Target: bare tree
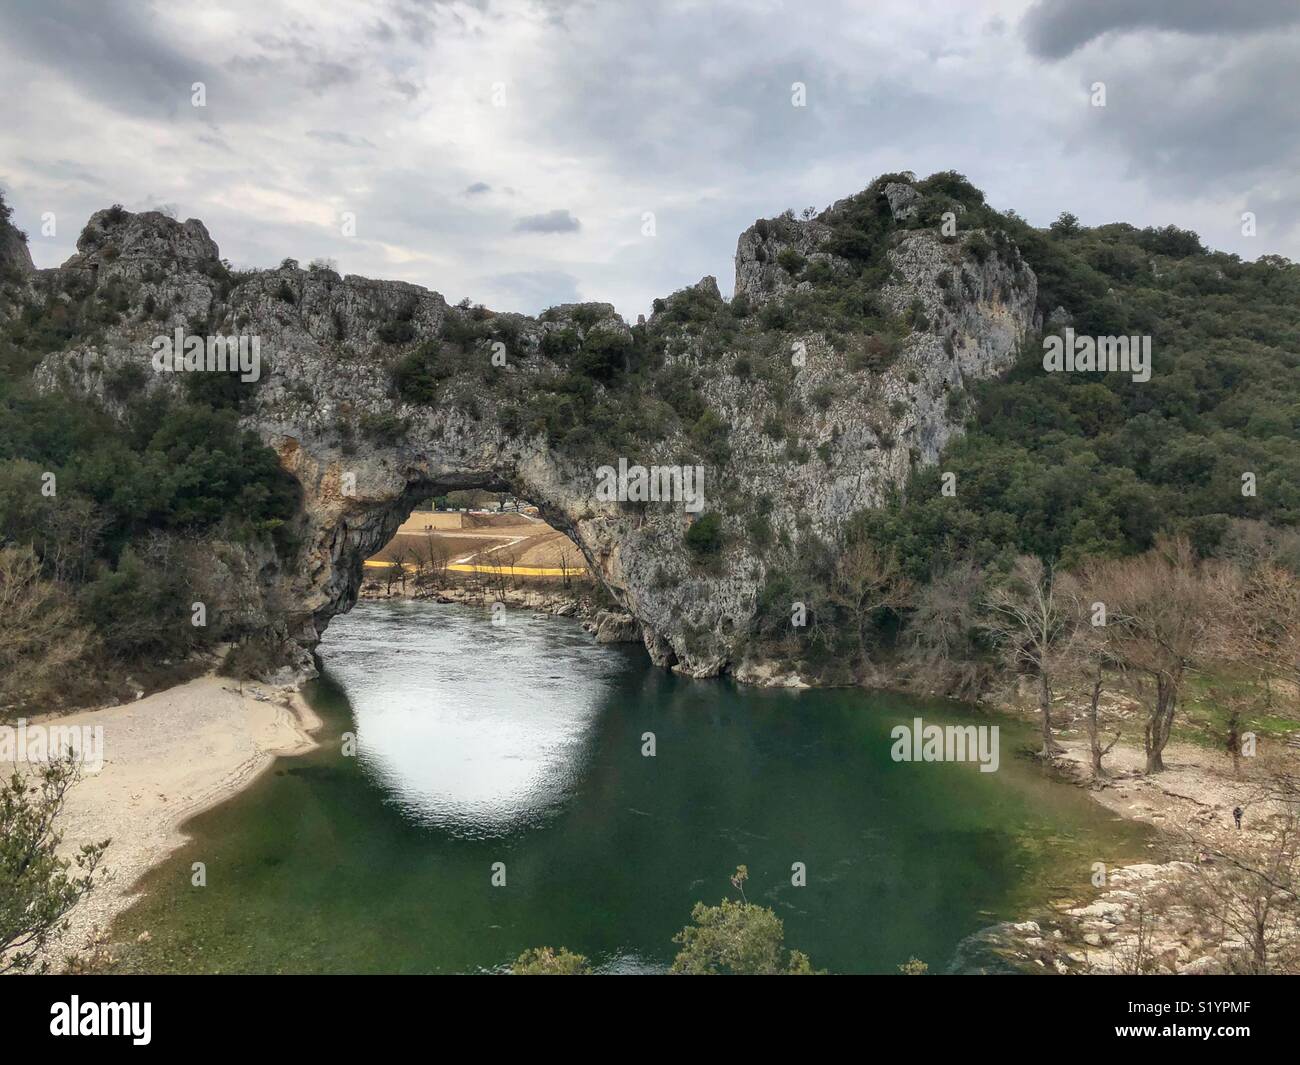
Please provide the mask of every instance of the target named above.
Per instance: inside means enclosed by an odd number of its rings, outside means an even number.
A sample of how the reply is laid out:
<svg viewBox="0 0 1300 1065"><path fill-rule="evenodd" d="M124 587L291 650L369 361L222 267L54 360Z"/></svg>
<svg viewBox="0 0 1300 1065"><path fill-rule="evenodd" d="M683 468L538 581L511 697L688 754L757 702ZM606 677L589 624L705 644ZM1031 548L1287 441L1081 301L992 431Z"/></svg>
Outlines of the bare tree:
<svg viewBox="0 0 1300 1065"><path fill-rule="evenodd" d="M1264 682L1267 691L1270 678L1280 677L1293 682L1300 682L1300 581L1292 570L1269 557L1246 569L1238 599L1238 608L1228 634L1227 650L1230 657L1253 668Z"/></svg>
<svg viewBox="0 0 1300 1065"><path fill-rule="evenodd" d="M1027 668L1036 676L1043 745L1041 756L1047 760L1061 751L1051 732L1052 683L1057 668L1066 658L1076 630L1073 600L1058 589L1052 568L1036 557L1022 556L1016 560L1007 579L995 585L987 592L984 603L986 613L981 625L1015 669Z"/></svg>
<svg viewBox="0 0 1300 1065"><path fill-rule="evenodd" d="M440 588L445 585L447 577L450 558L446 545L442 540L430 532L426 534L423 547L424 559L430 579Z"/></svg>
<svg viewBox="0 0 1300 1065"><path fill-rule="evenodd" d="M79 623L74 605L59 585L42 577L40 563L32 549L25 548L0 548L0 704L42 691L57 679L64 668L81 657L89 642L89 633Z"/></svg>
<svg viewBox="0 0 1300 1065"><path fill-rule="evenodd" d="M1234 567L1210 561L1198 561L1187 539L1163 540L1141 557L1098 562L1086 568L1084 582L1093 600L1105 615L1104 631L1107 652L1130 677L1145 678L1153 690L1144 727L1144 745L1149 773L1164 769L1162 755L1170 736L1178 703L1187 673L1225 654L1226 637L1239 595L1239 578Z"/></svg>
<svg viewBox="0 0 1300 1065"><path fill-rule="evenodd" d="M1066 599L1073 617L1073 636L1065 656L1065 663L1070 672L1088 687L1089 699L1085 722L1088 737L1091 774L1093 781L1105 777L1103 760L1122 736L1118 728L1108 744L1102 745L1100 721L1100 704L1106 681L1106 669L1115 669L1116 663L1108 656L1106 640L1101 630L1094 626L1086 582L1070 572L1057 575L1057 590Z"/></svg>
<svg viewBox="0 0 1300 1065"><path fill-rule="evenodd" d="M74 498L55 507L50 511L49 530L42 549L44 561L57 580L80 582L85 580L95 557L95 553L107 523L102 511L92 500L81 498Z"/></svg>
<svg viewBox="0 0 1300 1065"><path fill-rule="evenodd" d="M499 551L490 552L491 562L481 564L480 569L483 575L487 589L495 600L504 602L514 585L514 554L507 548L503 548Z"/></svg>
<svg viewBox="0 0 1300 1065"><path fill-rule="evenodd" d="M1101 780L1106 774L1103 767L1103 759L1113 748L1120 738L1121 732L1118 728L1110 742L1102 747L1099 719L1099 706L1104 684L1105 661L1103 652L1099 649L1089 657L1093 668L1088 711L1085 716L1089 745L1091 775L1094 780Z"/></svg>
<svg viewBox="0 0 1300 1065"><path fill-rule="evenodd" d="M1155 975L1160 967L1154 951L1155 934L1164 906L1164 900L1158 900L1154 906L1151 899L1144 897L1136 905L1134 917L1136 926L1132 934L1117 942L1113 950L1118 973L1125 975Z"/></svg>
<svg viewBox="0 0 1300 1065"><path fill-rule="evenodd" d="M1300 962L1300 940L1297 936L1297 922L1300 918L1300 824L1293 810L1272 817L1253 833L1232 832L1224 838L1184 830L1198 860L1187 864L1190 874L1182 893L1210 938L1240 940L1246 949L1230 966L1234 971L1257 974L1296 972Z"/></svg>
<svg viewBox="0 0 1300 1065"><path fill-rule="evenodd" d="M401 557L403 570L403 588L405 592L405 580L407 574L414 574L417 579L422 573L424 564L418 551L412 546L408 546L402 553Z"/></svg>
<svg viewBox="0 0 1300 1065"><path fill-rule="evenodd" d="M908 625L909 655L914 670L932 678L938 678L937 687L962 698L977 695L987 676L987 667L979 658L971 636L978 632L979 608L984 592L984 574L974 562L958 562L935 573L929 582L916 589Z"/></svg>
<svg viewBox="0 0 1300 1065"><path fill-rule="evenodd" d="M404 571L400 562L396 560L389 560L385 569L385 575L386 585L385 590L387 595L391 596L394 583L402 581L404 588Z"/></svg>
<svg viewBox="0 0 1300 1065"><path fill-rule="evenodd" d="M859 541L850 545L837 559L832 577L831 600L849 613L855 623L859 652L865 662L868 657L867 627L876 612L882 609L900 610L911 600L912 581L903 574L894 548L884 552L870 541Z"/></svg>

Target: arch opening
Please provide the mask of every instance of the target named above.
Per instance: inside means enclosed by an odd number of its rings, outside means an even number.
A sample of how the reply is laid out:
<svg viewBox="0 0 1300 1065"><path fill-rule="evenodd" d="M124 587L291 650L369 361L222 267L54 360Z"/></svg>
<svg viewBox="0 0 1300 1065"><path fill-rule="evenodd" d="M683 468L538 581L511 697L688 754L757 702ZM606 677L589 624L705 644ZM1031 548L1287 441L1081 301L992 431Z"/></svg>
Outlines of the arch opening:
<svg viewBox="0 0 1300 1065"><path fill-rule="evenodd" d="M359 599L425 599L489 609L510 608L579 619L599 643L642 643L654 656L653 639L610 582L574 523L561 507L535 502L495 472L482 472L417 479L389 499L364 501L335 516L327 537L333 576L341 579L319 604L311 619L311 645L318 643L333 615L349 612ZM659 663L672 666L675 658Z"/></svg>
<svg viewBox="0 0 1300 1065"><path fill-rule="evenodd" d="M387 543L364 561L362 595L374 598L397 595L483 603L494 602L530 606L528 592L535 598L575 601L599 588L579 547L568 533L547 523L538 506L509 492L475 488L453 490L418 501Z"/></svg>

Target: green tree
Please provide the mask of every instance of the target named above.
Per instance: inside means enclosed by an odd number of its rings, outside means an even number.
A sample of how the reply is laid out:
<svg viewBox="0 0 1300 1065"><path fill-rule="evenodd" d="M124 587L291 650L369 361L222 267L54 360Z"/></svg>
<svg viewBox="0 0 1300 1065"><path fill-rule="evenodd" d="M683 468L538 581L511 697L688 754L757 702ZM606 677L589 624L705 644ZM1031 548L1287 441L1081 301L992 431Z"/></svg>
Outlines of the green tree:
<svg viewBox="0 0 1300 1065"><path fill-rule="evenodd" d="M1062 212L1054 222L1050 224L1049 229L1052 233L1058 236L1070 236L1078 233L1081 229L1078 217L1069 212Z"/></svg>
<svg viewBox="0 0 1300 1065"><path fill-rule="evenodd" d="M724 540L721 517L717 512L710 512L695 520L685 534L685 542L687 547L698 560L705 560L717 556L723 548Z"/></svg>
<svg viewBox="0 0 1300 1065"><path fill-rule="evenodd" d="M742 894L742 901L725 899L717 906L708 906L700 901L692 910L693 925L685 927L672 940L682 947L669 970L676 975L813 975L814 971L807 956L798 951L785 949L783 923L770 908L747 902L744 898L744 884L749 879L747 866L739 865L730 882Z"/></svg>
<svg viewBox="0 0 1300 1065"><path fill-rule="evenodd" d="M813 975L813 970L808 957L801 952L784 948L784 924L771 909L754 904L725 899L716 907L697 902L692 911L693 923L674 936L674 942L682 946L670 969L673 974L696 975Z"/></svg>
<svg viewBox="0 0 1300 1065"><path fill-rule="evenodd" d="M54 827L65 802L67 792L78 777L77 763L71 756L48 764L27 780L15 773L0 789L0 973L43 971L49 966L39 957L51 937L68 928L67 914L97 885L99 864L110 840L84 845L72 860L57 856L63 834Z"/></svg>
<svg viewBox="0 0 1300 1065"><path fill-rule="evenodd" d="M588 959L563 947L556 950L550 947L538 947L524 951L511 966L511 975L591 975Z"/></svg>

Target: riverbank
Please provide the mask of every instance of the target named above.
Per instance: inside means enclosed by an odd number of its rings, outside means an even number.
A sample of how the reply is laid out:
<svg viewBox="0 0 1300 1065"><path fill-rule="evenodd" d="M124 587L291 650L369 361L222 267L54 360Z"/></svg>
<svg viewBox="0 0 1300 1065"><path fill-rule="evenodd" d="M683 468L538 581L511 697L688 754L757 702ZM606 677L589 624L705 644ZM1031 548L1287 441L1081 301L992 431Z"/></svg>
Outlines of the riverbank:
<svg viewBox="0 0 1300 1065"><path fill-rule="evenodd" d="M212 673L130 703L45 719L66 727L103 728L103 766L97 773L87 771L70 790L58 827L63 834L62 853L70 858L84 842L112 839L102 864L109 876L70 914L70 928L49 946L45 956L56 972L70 955L93 951L97 935L135 901L134 887L141 876L188 840L180 827L188 818L227 799L257 778L279 756L303 753L316 745L311 736L321 723L304 698L294 689L239 682ZM0 762L0 772L11 773L13 765Z"/></svg>
<svg viewBox="0 0 1300 1065"><path fill-rule="evenodd" d="M1239 947L1224 937L1214 940L1190 918L1186 905L1164 906L1164 899L1182 894L1198 869L1174 859L1183 828L1231 842L1262 840L1271 813L1255 795L1274 758L1293 754L1265 743L1259 759L1246 760L1241 778L1233 777L1227 757L1217 750L1176 742L1166 751L1167 773L1143 776L1136 705L1116 698L1103 705L1103 723L1108 736L1122 722L1129 745L1116 747L1106 758L1108 777L1095 786L1088 778L1087 744L1078 707L1056 706L1053 717L1066 727L1057 735L1065 750L1054 771L1064 789L1074 782L1119 819L1146 823L1164 830L1148 861L1107 870L1104 882L1070 897L1008 910L1024 919L987 929L973 937L984 953L1027 971L1090 972L1128 971L1135 953L1173 971L1217 971ZM85 841L114 837L105 865L116 875L74 913L74 926L48 955L57 967L70 952L85 951L95 928L103 929L138 898L132 891L141 875L186 841L178 826L194 814L223 801L252 782L276 755L305 752L319 723L295 690L234 682L210 675L136 702L58 718L60 726L103 726L106 764L100 775L88 776L73 789L62 825L68 854ZM989 709L1033 721L1035 710L1008 702ZM1244 806L1248 815L1239 836L1230 818L1234 806ZM596 615L606 628L618 629L622 619ZM424 631L412 635L414 647L426 644ZM514 604L542 613L537 601ZM481 625L481 616L466 612L470 625ZM1127 850L1123 857L1131 863L1142 851ZM1104 856L1104 837L1092 843ZM747 718L754 706L744 698Z"/></svg>
<svg viewBox="0 0 1300 1065"><path fill-rule="evenodd" d="M358 600L414 599L484 608L497 601L509 608L564 617L586 619L592 617L599 609L591 586L573 587L516 584L491 589L479 582L434 581L414 578L402 583L388 583L370 578L363 582L358 594Z"/></svg>
<svg viewBox="0 0 1300 1065"><path fill-rule="evenodd" d="M1086 789L1093 800L1124 820L1146 823L1159 830L1159 860L1107 869L1101 862L1092 871L1093 892L1084 897L1056 899L1048 910L989 928L972 937L956 962L969 965L972 957L992 957L1021 971L1069 974L1210 974L1259 971L1261 957L1286 972L1300 955L1300 926L1294 906L1275 905L1262 915L1257 903L1268 881L1255 870L1276 872L1279 884L1295 847L1287 838L1293 826L1287 806L1279 800L1278 782L1300 773L1300 753L1276 737L1260 739L1256 756L1240 758L1237 768L1223 750L1186 742L1171 742L1164 751L1165 770L1147 775L1140 741L1142 708L1132 700L1111 695L1102 706L1103 748L1120 729L1128 743L1118 742L1103 759L1104 777L1092 778L1089 740L1082 733L1082 706L1065 701L1052 711L1065 727L1055 735L1062 749L1051 769L1061 780ZM1018 717L1037 717L1020 702L1003 701L995 711ZM1257 920L1266 930L1253 938ZM1233 819L1236 809L1243 813L1240 826Z"/></svg>
<svg viewBox="0 0 1300 1065"><path fill-rule="evenodd" d="M629 613L601 608L591 587L548 588L519 585L487 591L483 586L410 582L386 588L383 583L367 582L362 585L358 598L365 600L404 598L483 608L499 603L507 608L560 617L581 619L583 628L600 644L623 643L642 644L641 627Z"/></svg>

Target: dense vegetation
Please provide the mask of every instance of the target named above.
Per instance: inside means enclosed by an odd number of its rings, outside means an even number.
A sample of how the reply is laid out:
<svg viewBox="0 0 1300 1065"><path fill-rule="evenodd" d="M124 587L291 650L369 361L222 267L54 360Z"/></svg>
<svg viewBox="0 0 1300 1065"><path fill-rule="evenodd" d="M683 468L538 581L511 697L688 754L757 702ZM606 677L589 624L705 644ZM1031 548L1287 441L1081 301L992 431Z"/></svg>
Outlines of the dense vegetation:
<svg viewBox="0 0 1300 1065"><path fill-rule="evenodd" d="M978 385L968 435L946 452L940 467L920 473L905 495L884 512L863 516L863 534L897 546L910 574L921 579L938 563L967 557L984 563L1011 552L1026 552L1071 563L1090 555L1120 555L1147 550L1161 531L1183 531L1207 554L1218 548L1234 517L1294 528L1300 515L1300 269L1272 256L1253 262L1203 250L1195 234L1170 228L1140 230L1120 223L1086 230L1066 215L1045 233L1009 219L1012 234L1040 278L1040 308L1047 317L1060 305L1072 315L1077 332L1098 335L1149 335L1154 339L1152 380L1139 384L1123 374L1045 374L1040 343L1028 344L1010 375ZM941 497L938 480L944 471L956 473L956 498ZM1255 475L1255 495L1242 494L1244 473Z"/></svg>
<svg viewBox="0 0 1300 1065"><path fill-rule="evenodd" d="M18 312L0 324L0 549L0 586L11 609L2 625L7 651L0 651L0 704L38 698L54 687L76 699L75 677L27 674L7 657L35 636L16 604L40 602L43 615L57 614L64 622L47 638L69 644L96 666L97 678L137 664L152 665L230 635L192 623L193 594L213 562L210 540L249 543L268 536L283 553L294 550L286 524L296 509L299 487L255 435L239 428L237 408L245 390L233 375L193 374L180 394L143 393L145 369L108 378L107 399L121 406L118 416L66 393L38 393L30 373L44 355L79 341L95 341L104 327L119 321L133 302L130 293L113 286L93 287L70 274L58 286L38 281L36 299L23 299ZM27 569L24 552L31 552L40 565L37 580L24 600L14 583ZM19 290L11 277L1 298L12 298Z"/></svg>
<svg viewBox="0 0 1300 1065"><path fill-rule="evenodd" d="M1031 337L1010 374L951 399L950 415L966 420L967 433L883 509L854 515L843 543L822 542L808 527L774 529L770 499L746 497L722 483L682 543L700 573L719 567L733 543L747 541L772 561L750 638L762 653L799 661L827 679L848 679L864 658L911 646L927 627L969 629L957 607L1025 553L1068 569L1096 557L1126 557L1150 550L1161 534L1185 535L1202 556L1239 554L1243 540L1267 538L1291 567L1300 567L1295 527L1300 517L1300 269L1274 256L1251 262L1205 249L1196 234L1175 228L1084 227L1068 214L1043 231L991 206L961 175L941 172L917 183L907 175L884 175L866 190L806 219L829 231L829 257L794 249L800 229L792 212L757 223L760 262L771 261L798 290L756 308L743 295L727 302L705 282L656 302L649 322L626 327L599 304L553 308L533 330L522 317L462 304L446 316L440 335L417 342L413 304L379 326L378 343L393 350L393 400L455 406L476 418L493 416L508 433L540 433L559 454L581 463L618 454L649 463L670 438L673 461L723 464L731 454L731 428L706 399L711 384L736 380L765 407L762 431L777 444L778 461L831 470L835 443L801 437L807 404L859 403L913 331L930 328L919 305L897 315L881 304L880 287L894 277L887 252L910 230L937 231L971 260L1021 253L1039 279L1039 310L1048 331L1068 321L1082 334L1150 335L1154 347L1153 376L1043 373L1040 337ZM105 390L121 417L32 389L29 372L45 354L90 338L138 305L137 294L64 274L9 316L0 336L0 543L31 548L97 648L107 656L181 654L205 636L184 623L190 547L214 536L243 543L274 536L281 552L294 550L284 523L293 512L296 487L256 438L237 429L236 414L248 391L216 375L192 375L172 400L142 399L139 374L119 370ZM789 355L792 338L812 333L843 354L848 373L803 395ZM396 410L359 417L354 428L376 440L397 441L406 428ZM910 218L896 221L883 188L903 178L920 193ZM874 590L860 578L864 544L890 578ZM977 659L993 650L965 630L951 640ZM47 472L58 481L58 507L38 491ZM791 627L791 603L807 604L808 625ZM216 261L210 271L223 290L238 281ZM956 495L940 492L942 475L955 475ZM944 219L956 216L959 233L944 232ZM889 419L880 418L879 435L888 446ZM963 299L958 279L944 299Z"/></svg>
<svg viewBox="0 0 1300 1065"><path fill-rule="evenodd" d="M1032 228L1012 212L996 213L961 175L939 174L916 184L922 198L903 228L938 227L944 211L955 211L962 229L981 228L964 249L975 256L1016 245L1039 279L1038 309L1049 333L1069 322L1079 334L1152 336L1152 379L1135 383L1127 373L1044 373L1040 336L1030 337L1009 375L976 384L965 417L967 433L882 509L855 514L844 545L828 545L806 537L785 567L775 569L760 599L754 639L766 649L847 679L846 658L919 650L922 665L933 671L932 650L969 659L961 691L985 676L994 649L978 634L974 613L984 588L1023 554L1063 568L1150 551L1162 534L1186 536L1202 557L1242 557L1263 545L1294 572L1300 566L1300 268L1274 255L1244 263L1238 256L1206 251L1196 234L1173 227L1140 229L1121 223L1086 229L1068 214L1043 231ZM818 216L835 230L832 247L860 272L817 277L812 290L784 302L789 327L826 329L833 340L856 319L883 336L869 293L880 282L893 230L882 187L903 175L885 175L865 192ZM794 600L810 603L811 623L792 631L789 615ZM856 549L871 546L871 579L849 560ZM955 474L955 495L941 492L944 474Z"/></svg>

